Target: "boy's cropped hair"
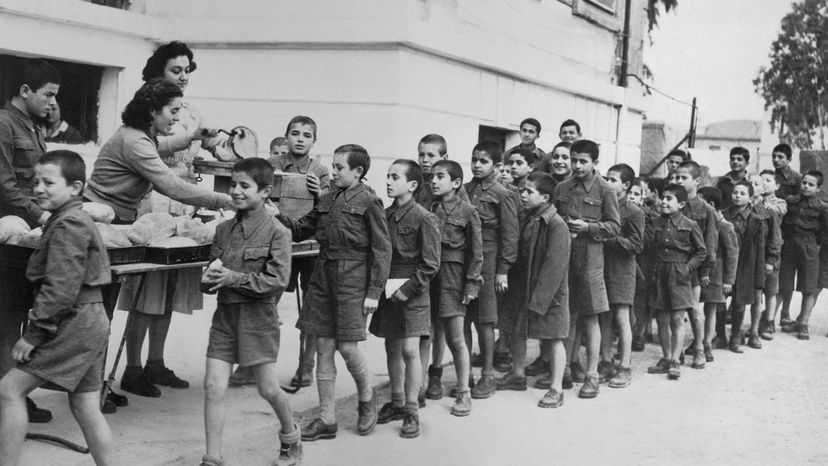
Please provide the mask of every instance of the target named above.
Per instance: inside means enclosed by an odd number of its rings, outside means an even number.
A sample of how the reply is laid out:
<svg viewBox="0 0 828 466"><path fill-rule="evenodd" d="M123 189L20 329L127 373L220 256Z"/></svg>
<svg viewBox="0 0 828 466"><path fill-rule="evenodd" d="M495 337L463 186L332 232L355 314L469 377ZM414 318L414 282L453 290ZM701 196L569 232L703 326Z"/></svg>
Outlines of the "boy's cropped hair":
<svg viewBox="0 0 828 466"><path fill-rule="evenodd" d="M590 155L592 161L596 161L599 157L599 149L598 145L594 142L590 140L585 139L581 139L573 143L570 151L572 154L577 153L586 153Z"/></svg>
<svg viewBox="0 0 828 466"><path fill-rule="evenodd" d="M536 129L538 136L541 132L541 125L540 123L537 119L529 117L520 122L519 129L520 127L521 129L524 124L528 124L534 126Z"/></svg>
<svg viewBox="0 0 828 466"><path fill-rule="evenodd" d="M792 160L792 150L790 146L790 145L783 143L777 145L773 148L772 153L776 152L780 152L784 154L788 160Z"/></svg>
<svg viewBox="0 0 828 466"><path fill-rule="evenodd" d="M712 204L716 210L720 210L722 205L722 195L720 190L714 186L706 186L698 189L698 196L702 197L706 201Z"/></svg>
<svg viewBox="0 0 828 466"><path fill-rule="evenodd" d="M560 125L560 129L563 129L564 127L571 126L575 126L578 133L582 132L579 123L572 119L567 119Z"/></svg>
<svg viewBox="0 0 828 466"><path fill-rule="evenodd" d="M354 169L361 166L363 169L360 179L364 179L368 172L371 164L371 159L366 149L360 145L356 144L347 144L339 147L335 150L335 153L341 153L348 154L348 165L350 169Z"/></svg>
<svg viewBox="0 0 828 466"><path fill-rule="evenodd" d="M668 154L668 158L672 156L680 156L683 162L692 160L691 159L691 157L690 153L684 150L680 149L673 149L675 150L671 150Z"/></svg>
<svg viewBox="0 0 828 466"><path fill-rule="evenodd" d="M483 141L475 145L472 152L484 152L488 154L494 164L502 163L503 159L503 151L499 144L495 142L491 141Z"/></svg>
<svg viewBox="0 0 828 466"><path fill-rule="evenodd" d="M42 59L29 59L24 61L22 69L14 83L14 95L17 95L23 85L27 85L32 91L36 91L49 83L60 85L61 81L60 74L54 66Z"/></svg>
<svg viewBox="0 0 828 466"><path fill-rule="evenodd" d="M687 193L685 189L681 186L676 184L670 184L664 188L661 192L661 196L664 197L668 193L672 194L676 198L678 202L687 202Z"/></svg>
<svg viewBox="0 0 828 466"><path fill-rule="evenodd" d="M809 176L814 177L817 181L817 186L820 187L822 186L824 179L822 172L815 170L811 170L803 174L803 178L805 176Z"/></svg>
<svg viewBox="0 0 828 466"><path fill-rule="evenodd" d="M441 156L447 155L447 142L443 136L435 133L433 133L425 136L420 139L419 144L436 144L440 146L439 152Z"/></svg>
<svg viewBox="0 0 828 466"><path fill-rule="evenodd" d="M280 136L275 138L270 142L270 149L281 146L287 145L287 141L285 137Z"/></svg>
<svg viewBox="0 0 828 466"><path fill-rule="evenodd" d="M740 146L735 146L737 147L732 148L730 152L730 156L736 155L740 155L744 158L745 162L749 162L750 158L750 154L749 150L745 148Z"/></svg>
<svg viewBox="0 0 828 466"><path fill-rule="evenodd" d="M629 187L632 187L635 179L635 171L627 164L622 163L611 166L607 172L615 172L619 174L619 177L622 183L629 183Z"/></svg>
<svg viewBox="0 0 828 466"><path fill-rule="evenodd" d="M452 181L459 179L462 183L463 177L463 170L460 164L456 161L443 159L436 162L432 167L432 173L438 168L444 168L449 175Z"/></svg>
<svg viewBox="0 0 828 466"><path fill-rule="evenodd" d="M752 196L754 195L754 188L751 182L746 179L743 179L738 182L734 185L734 189L737 186L743 186L747 187L749 195Z"/></svg>
<svg viewBox="0 0 828 466"><path fill-rule="evenodd" d="M512 150L509 154L509 156L517 154L524 158L524 159L528 165L534 165L538 162L538 158L535 152L531 150L521 147Z"/></svg>
<svg viewBox="0 0 828 466"><path fill-rule="evenodd" d="M689 160L685 160L679 164L677 168L681 168L688 169L693 179L697 179L701 177L702 171L700 165L695 161Z"/></svg>
<svg viewBox="0 0 828 466"><path fill-rule="evenodd" d="M423 179L422 170L419 164L409 159L396 159L391 165L400 165L405 167L405 176L407 181L417 181L417 187L414 194L416 195L423 187Z"/></svg>
<svg viewBox="0 0 828 466"><path fill-rule="evenodd" d="M295 124L310 125L313 129L314 138L318 137L317 136L317 126L314 120L307 116L300 115L292 118L288 124L285 131L286 136L289 132L291 127Z"/></svg>
<svg viewBox="0 0 828 466"><path fill-rule="evenodd" d="M782 179L780 175L776 173L776 171L772 169L763 169L759 174L760 176L764 175L768 175L773 176L778 186L782 184Z"/></svg>
<svg viewBox="0 0 828 466"><path fill-rule="evenodd" d="M557 183L551 175L545 172L530 172L526 180L533 183L539 193L548 195L551 203Z"/></svg>
<svg viewBox="0 0 828 466"><path fill-rule="evenodd" d="M266 159L258 158L247 158L239 161L234 164L232 168L232 172L237 173L243 173L248 175L257 185L259 191L270 185L272 186L274 182L274 173L273 166Z"/></svg>
<svg viewBox="0 0 828 466"><path fill-rule="evenodd" d="M64 179L69 184L79 181L84 184L86 183L86 166L84 161L78 153L68 150L56 150L45 153L37 162L40 165L46 165L48 164L58 166Z"/></svg>

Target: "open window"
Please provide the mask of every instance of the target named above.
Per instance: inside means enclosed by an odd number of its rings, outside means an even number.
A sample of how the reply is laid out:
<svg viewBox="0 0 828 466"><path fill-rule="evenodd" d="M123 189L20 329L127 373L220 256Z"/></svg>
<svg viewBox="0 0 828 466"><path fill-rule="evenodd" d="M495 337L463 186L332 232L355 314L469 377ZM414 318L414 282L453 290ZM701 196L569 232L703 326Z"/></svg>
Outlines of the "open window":
<svg viewBox="0 0 828 466"><path fill-rule="evenodd" d="M98 124L99 96L104 68L90 65L57 60L46 60L57 69L61 76L61 84L57 99L61 112L61 119L80 133L80 140L72 139L71 143L84 143L98 140ZM14 88L14 83L22 68L25 58L11 55L0 54L0 100L5 104L18 90ZM41 124L45 122L35 122Z"/></svg>

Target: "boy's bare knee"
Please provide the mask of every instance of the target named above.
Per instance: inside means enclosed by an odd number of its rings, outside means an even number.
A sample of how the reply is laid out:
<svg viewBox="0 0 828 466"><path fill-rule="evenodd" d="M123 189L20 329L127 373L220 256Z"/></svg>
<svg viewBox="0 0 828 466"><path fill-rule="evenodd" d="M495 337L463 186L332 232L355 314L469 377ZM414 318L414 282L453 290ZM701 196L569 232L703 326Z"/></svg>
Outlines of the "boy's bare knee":
<svg viewBox="0 0 828 466"><path fill-rule="evenodd" d="M259 395L264 399L270 402L275 402L281 400L284 393L278 383L279 382L268 380L264 380L258 382L257 386Z"/></svg>
<svg viewBox="0 0 828 466"><path fill-rule="evenodd" d="M208 400L215 401L220 401L224 399L227 387L227 382L222 382L215 375L209 374L205 378L204 384L205 396Z"/></svg>

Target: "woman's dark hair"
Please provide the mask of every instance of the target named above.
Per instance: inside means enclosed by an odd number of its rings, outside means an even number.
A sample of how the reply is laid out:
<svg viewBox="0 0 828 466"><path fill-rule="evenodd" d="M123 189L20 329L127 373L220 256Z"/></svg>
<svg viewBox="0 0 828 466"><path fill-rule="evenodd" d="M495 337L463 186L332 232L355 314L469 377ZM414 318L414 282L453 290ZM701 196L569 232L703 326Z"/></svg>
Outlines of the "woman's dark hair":
<svg viewBox="0 0 828 466"><path fill-rule="evenodd" d="M159 46L148 59L142 71L142 79L146 81L163 76L164 69L168 60L174 58L181 56L187 56L190 62L189 71L191 73L197 69L196 63L193 59L193 53L187 45L178 41L174 41Z"/></svg>
<svg viewBox="0 0 828 466"><path fill-rule="evenodd" d="M145 83L135 94L133 98L127 105L122 114L122 120L125 126L146 131L150 128L152 121L152 111L159 111L177 97L183 97L183 93L179 87L173 83L160 78L154 78Z"/></svg>

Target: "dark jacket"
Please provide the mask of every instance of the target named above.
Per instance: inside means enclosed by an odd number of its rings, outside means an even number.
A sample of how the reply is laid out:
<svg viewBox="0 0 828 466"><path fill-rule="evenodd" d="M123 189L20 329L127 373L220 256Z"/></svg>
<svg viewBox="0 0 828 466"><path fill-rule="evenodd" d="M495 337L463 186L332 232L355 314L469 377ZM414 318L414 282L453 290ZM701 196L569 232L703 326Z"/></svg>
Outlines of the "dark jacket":
<svg viewBox="0 0 828 466"><path fill-rule="evenodd" d="M38 160L46 152L46 145L42 135L37 129L31 119L9 102L0 111L0 216L13 215L23 218L31 226L36 226L43 212L34 200L34 168Z"/></svg>
<svg viewBox="0 0 828 466"><path fill-rule="evenodd" d="M70 201L58 210L54 211L44 227L44 232L39 244L29 259L26 276L34 284L36 294L33 307L29 314L29 324L23 336L29 343L37 346L51 338L58 332L62 320L67 318L82 319L93 317L75 313L77 304L102 302L100 287L111 282L110 265L105 245L91 217L81 209L81 201L77 199Z"/></svg>
<svg viewBox="0 0 828 466"><path fill-rule="evenodd" d="M413 199L402 206L393 205L386 209L386 214L392 247L392 255L389 278L409 278L400 288L400 291L408 298L421 294L428 289L429 283L439 270L441 250L441 238L437 216L427 211Z"/></svg>
<svg viewBox="0 0 828 466"><path fill-rule="evenodd" d="M277 303L288 283L290 276L292 246L290 232L263 207L248 213L243 219L239 215L218 225L209 260L221 259L224 266L234 272L234 281L232 285L218 289L218 303L225 304L254 302ZM206 293L211 285L201 284L202 291Z"/></svg>
<svg viewBox="0 0 828 466"><path fill-rule="evenodd" d="M525 225L522 231L520 246L519 262L513 272L514 281L510 280L515 286L506 305L519 306L519 310L524 309L545 316L549 310L556 307L562 307L568 312L569 301L568 282L568 268L570 260L571 239L567 225L558 214L554 206L550 205L537 214L531 215L524 220Z"/></svg>
<svg viewBox="0 0 828 466"><path fill-rule="evenodd" d="M739 206L732 206L723 211L724 218L733 224L736 231L739 245L739 260L732 295L733 303L739 305L754 304L755 290L764 288L765 278L765 243L767 232L765 223L749 206L745 212ZM743 227L738 226L743 221Z"/></svg>
<svg viewBox="0 0 828 466"><path fill-rule="evenodd" d="M470 198L470 203L477 208L481 222L483 242L497 242L497 249L496 274L506 274L515 262L517 258L517 246L519 237L518 224L518 211L519 201L517 193L511 191L497 181L497 171L489 177L481 180L475 178L464 186Z"/></svg>
<svg viewBox="0 0 828 466"><path fill-rule="evenodd" d="M448 201L441 201L434 204L432 210L437 215L441 233L441 263L458 262L464 264L464 283L456 284L459 290L462 286L465 296L477 297L483 281L482 274L483 253L481 223L475 207L455 196Z"/></svg>
<svg viewBox="0 0 828 466"><path fill-rule="evenodd" d="M293 240L297 242L315 237L321 247L317 261L334 260L352 260L368 262L369 270L366 294L366 298L378 300L383 291L390 271L391 253L391 244L383 205L379 198L364 183L358 183L348 188L342 189L334 188L323 196L311 212L300 219L290 219L282 214L277 218L292 231Z"/></svg>

